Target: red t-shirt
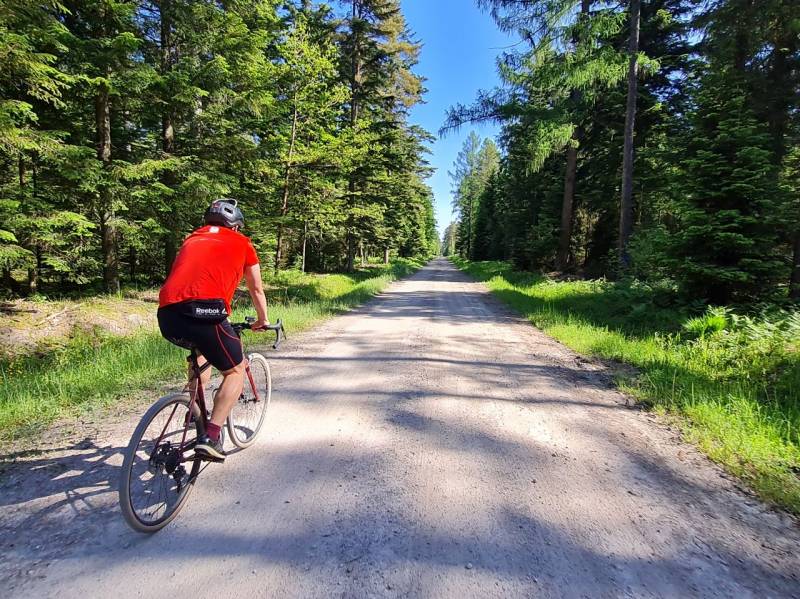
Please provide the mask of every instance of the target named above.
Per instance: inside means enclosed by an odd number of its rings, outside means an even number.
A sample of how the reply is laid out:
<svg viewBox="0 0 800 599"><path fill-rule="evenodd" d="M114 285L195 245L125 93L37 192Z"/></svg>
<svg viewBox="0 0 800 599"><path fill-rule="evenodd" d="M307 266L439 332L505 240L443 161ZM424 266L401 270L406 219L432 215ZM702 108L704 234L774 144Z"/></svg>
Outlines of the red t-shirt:
<svg viewBox="0 0 800 599"><path fill-rule="evenodd" d="M231 303L235 290L242 278L245 266L251 266L259 263L256 253L249 239L240 233L224 227L214 226L205 226L196 230L187 237L180 249L167 279L159 292L159 307L190 300L209 299L223 299L230 314Z"/></svg>

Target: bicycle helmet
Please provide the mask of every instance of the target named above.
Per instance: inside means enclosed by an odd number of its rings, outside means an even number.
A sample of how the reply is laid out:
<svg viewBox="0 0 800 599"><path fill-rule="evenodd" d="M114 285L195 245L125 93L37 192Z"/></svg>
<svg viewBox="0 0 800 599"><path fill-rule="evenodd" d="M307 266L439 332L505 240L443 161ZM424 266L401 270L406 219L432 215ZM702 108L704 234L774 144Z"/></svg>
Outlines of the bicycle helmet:
<svg viewBox="0 0 800 599"><path fill-rule="evenodd" d="M207 225L214 225L223 226L227 228L243 227L244 223L244 218L242 213L238 206L237 200L230 198L219 198L211 203L204 215L204 223Z"/></svg>

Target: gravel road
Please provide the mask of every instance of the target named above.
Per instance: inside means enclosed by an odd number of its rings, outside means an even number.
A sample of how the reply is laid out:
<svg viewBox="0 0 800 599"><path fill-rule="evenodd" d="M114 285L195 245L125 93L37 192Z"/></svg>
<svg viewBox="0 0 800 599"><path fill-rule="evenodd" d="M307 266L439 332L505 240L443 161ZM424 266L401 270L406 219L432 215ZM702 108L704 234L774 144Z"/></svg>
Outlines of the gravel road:
<svg viewBox="0 0 800 599"><path fill-rule="evenodd" d="M0 594L6 597L199 597L800 597L800 529L794 520L754 500L656 418L627 406L601 365L582 359L505 310L484 289L443 260L437 260L361 308L330 321L300 339L291 338L281 353L268 352L276 381L269 421L255 446L205 471L180 518L155 536L144 536L128 530L119 513L114 490L122 451L135 423L131 416L92 434L92 438L19 455L0 480Z"/></svg>

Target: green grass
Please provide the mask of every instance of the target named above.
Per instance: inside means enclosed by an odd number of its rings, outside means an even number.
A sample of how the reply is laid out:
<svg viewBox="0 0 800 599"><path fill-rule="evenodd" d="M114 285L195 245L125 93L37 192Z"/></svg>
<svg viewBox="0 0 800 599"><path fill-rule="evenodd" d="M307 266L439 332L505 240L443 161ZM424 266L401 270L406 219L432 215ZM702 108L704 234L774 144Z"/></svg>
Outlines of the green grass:
<svg viewBox="0 0 800 599"><path fill-rule="evenodd" d="M63 347L41 356L30 356L0 363L0 442L32 435L54 420L85 409L111 404L121 397L159 388L167 381L178 381L185 369L185 351L166 342L154 328L128 337L116 337L97 331L92 334L82 334L72 339ZM379 292L391 281L409 274L422 265L418 262L400 259L387 266L370 267L351 274L313 275L290 271L267 280L271 321L282 319L290 335L308 328L320 321L364 302ZM233 321L252 313L248 299L235 300Z"/></svg>
<svg viewBox="0 0 800 599"><path fill-rule="evenodd" d="M513 271L507 263L455 261L457 265L477 279L485 282L493 293L541 329L578 352L636 366L637 375L619 375L618 386L653 408L677 417L687 437L730 472L743 479L764 498L800 515L800 313L776 311L761 317L742 316L723 309L710 310L700 317L675 303L672 293L642 284L599 281L553 281L539 275Z"/></svg>

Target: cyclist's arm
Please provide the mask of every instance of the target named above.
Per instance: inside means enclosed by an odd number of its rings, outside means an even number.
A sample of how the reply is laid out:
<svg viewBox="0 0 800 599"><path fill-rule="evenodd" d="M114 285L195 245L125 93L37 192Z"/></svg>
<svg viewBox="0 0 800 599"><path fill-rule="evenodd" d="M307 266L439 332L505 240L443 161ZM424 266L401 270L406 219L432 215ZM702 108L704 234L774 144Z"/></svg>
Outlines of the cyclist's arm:
<svg viewBox="0 0 800 599"><path fill-rule="evenodd" d="M247 287L256 310L258 320L253 325L253 329L261 328L269 323L266 298L263 288L259 263L254 265L246 266L244 270L244 275Z"/></svg>

